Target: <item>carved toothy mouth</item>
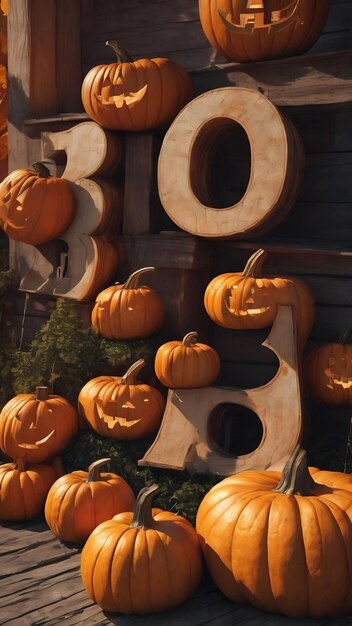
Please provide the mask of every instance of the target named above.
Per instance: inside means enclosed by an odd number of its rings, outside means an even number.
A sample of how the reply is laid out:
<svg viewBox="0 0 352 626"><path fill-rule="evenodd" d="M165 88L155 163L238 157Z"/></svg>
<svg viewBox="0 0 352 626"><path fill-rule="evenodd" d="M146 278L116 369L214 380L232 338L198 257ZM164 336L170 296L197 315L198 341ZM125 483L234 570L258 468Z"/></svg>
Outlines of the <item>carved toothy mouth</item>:
<svg viewBox="0 0 352 626"><path fill-rule="evenodd" d="M32 443L23 442L19 442L14 436L14 439L18 447L25 449L36 449L47 442L55 433L55 430L52 430L49 434L40 440L37 441L31 444Z"/></svg>
<svg viewBox="0 0 352 626"><path fill-rule="evenodd" d="M132 410L135 412L136 408L130 401L126 401L124 404L114 401L103 403L98 399L95 400L99 418L106 424L108 428L112 430L116 427L131 428L140 422L143 418L138 418L136 419L128 416L128 412ZM125 412L125 416L120 414Z"/></svg>
<svg viewBox="0 0 352 626"><path fill-rule="evenodd" d="M233 23L231 14L227 14L223 11L217 10L222 21L229 30L238 34L245 35L252 35L255 29L267 29L268 34L272 30L277 32L282 30L300 19L298 15L299 10L300 0L294 0L285 8L271 12L271 22L267 23L264 22L264 11L262 7L258 8L252 6L246 11L241 12L241 23Z"/></svg>
<svg viewBox="0 0 352 626"><path fill-rule="evenodd" d="M135 92L125 93L120 93L123 89L123 85L112 85L101 88L101 95L97 94L96 98L102 105L107 106L113 106L118 109L127 106L131 108L140 102L144 98L148 88L148 85L143 86L141 89Z"/></svg>

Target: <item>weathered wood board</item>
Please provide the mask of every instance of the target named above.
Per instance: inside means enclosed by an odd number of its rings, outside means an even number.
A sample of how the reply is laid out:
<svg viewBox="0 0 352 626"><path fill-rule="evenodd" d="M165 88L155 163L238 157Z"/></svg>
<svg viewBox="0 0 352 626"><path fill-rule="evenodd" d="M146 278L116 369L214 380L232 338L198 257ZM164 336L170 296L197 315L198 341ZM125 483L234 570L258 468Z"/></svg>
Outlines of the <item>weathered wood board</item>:
<svg viewBox="0 0 352 626"><path fill-rule="evenodd" d="M0 624L4 626L79 626L85 624L89 626L185 626L242 626L247 623L256 626L350 626L352 616L323 620L295 620L276 615L265 613L252 607L234 604L228 600L218 591L205 573L201 585L190 599L174 610L160 614L141 616L113 614L104 612L90 600L83 587L80 575L80 549L66 546L56 539L43 520L37 519L25 524L15 524L7 523L0 526L0 558L1 562L0 585Z"/></svg>

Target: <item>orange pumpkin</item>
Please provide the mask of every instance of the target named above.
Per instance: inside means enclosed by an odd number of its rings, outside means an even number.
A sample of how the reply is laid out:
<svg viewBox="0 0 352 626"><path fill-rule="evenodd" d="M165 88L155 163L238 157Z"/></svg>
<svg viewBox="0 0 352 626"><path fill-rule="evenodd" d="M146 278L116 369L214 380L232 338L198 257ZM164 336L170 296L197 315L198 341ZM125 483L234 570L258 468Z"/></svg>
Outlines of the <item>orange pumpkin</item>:
<svg viewBox="0 0 352 626"><path fill-rule="evenodd" d="M142 274L154 271L154 267L145 267L134 272L124 284L111 286L99 293L92 311L91 320L93 329L106 338L123 340L145 338L157 332L162 326L164 319L164 307L160 297L156 291L150 287L138 285Z"/></svg>
<svg viewBox="0 0 352 626"><path fill-rule="evenodd" d="M54 534L64 541L78 543L84 543L94 528L104 521L110 519L116 514L133 508L135 498L132 490L124 479L113 473L100 472L100 467L111 459L105 458L94 462L88 467L88 472L79 470L65 475L58 479L50 488L45 505L45 518L48 525Z"/></svg>
<svg viewBox="0 0 352 626"><path fill-rule="evenodd" d="M122 513L98 526L89 537L82 551L81 570L83 584L92 600L106 611L114 611L126 614L144 614L164 611L177 606L189 597L199 584L202 571L201 552L197 535L194 529L186 519L173 513L159 509L151 509L151 501L159 489L156 484L143 489L138 496L134 514L130 512Z"/></svg>
<svg viewBox="0 0 352 626"><path fill-rule="evenodd" d="M76 409L64 398L56 395L49 395L47 387L36 387L36 394L20 394L11 399L3 408L0 414L0 447L8 456L15 458L25 454L28 462L38 463L55 456L63 450L69 441L76 433L78 429L78 421Z"/></svg>
<svg viewBox="0 0 352 626"><path fill-rule="evenodd" d="M199 0L199 10L201 23L204 33L214 49L217 49L226 59L238 62L260 61L292 56L301 54L310 48L319 37L324 27L330 6L330 0Z"/></svg>
<svg viewBox="0 0 352 626"><path fill-rule="evenodd" d="M137 380L137 375L145 364L144 360L140 359L130 367L123 377L103 376L97 377L89 381L81 390L78 400L78 407L79 415L86 420L95 431L108 438L123 440L131 440L141 438L155 431L160 426L164 408L164 399L158 390Z"/></svg>
<svg viewBox="0 0 352 626"><path fill-rule="evenodd" d="M335 406L342 405L347 405L352 406L352 344L347 342L351 333L351 329L348 329L337 343L328 343L312 349L305 361L305 372L309 390L312 396L317 402Z"/></svg>
<svg viewBox="0 0 352 626"><path fill-rule="evenodd" d="M164 344L158 349L155 359L155 373L162 384L169 388L197 388L209 385L217 378L220 370L220 359L217 352L210 346L197 342L198 336L196 332L190 332L184 337L182 341L171 341Z"/></svg>
<svg viewBox="0 0 352 626"><path fill-rule="evenodd" d="M157 127L172 120L183 107L192 97L193 89L191 79L187 72L176 62L163 58L133 60L131 56L113 40L106 43L113 48L116 54L117 62L107 65L102 64L92 68L85 77L82 86L82 100L84 108L90 117L105 128L129 131L140 131Z"/></svg>
<svg viewBox="0 0 352 626"><path fill-rule="evenodd" d="M0 225L10 238L27 244L38 245L59 237L69 226L75 215L76 199L69 182L62 178L51 177L49 171L43 163L35 163L33 167L35 171L22 169L13 171L0 183Z"/></svg>
<svg viewBox="0 0 352 626"><path fill-rule="evenodd" d="M200 536L208 568L215 583L228 598L239 603L250 603L266 611L284 614L293 618L313 618L336 617L341 613L349 614L352 610L352 491L333 486L335 479L335 472L328 473L327 481L320 485L319 472L310 474L306 464L306 453L297 447L282 473L273 471L246 471L227 478L211 489L202 501L197 514L196 528Z"/></svg>
<svg viewBox="0 0 352 626"><path fill-rule="evenodd" d="M302 349L306 341L312 326L314 318L314 300L310 288L301 280L295 277L261 277L261 267L266 255L265 251L260 249L250 257L242 273L228 273L217 276L208 285L205 292L204 302L207 313L215 323L226 328L247 330L248 329L259 329L271 326L277 314L277 305L293 305L295 312L300 348Z"/></svg>
<svg viewBox="0 0 352 626"><path fill-rule="evenodd" d="M58 476L57 472L49 465L41 464L26 464L25 457L18 457L14 463L7 463L0 466L0 520L20 522L34 518L42 513L47 495L50 488Z"/></svg>

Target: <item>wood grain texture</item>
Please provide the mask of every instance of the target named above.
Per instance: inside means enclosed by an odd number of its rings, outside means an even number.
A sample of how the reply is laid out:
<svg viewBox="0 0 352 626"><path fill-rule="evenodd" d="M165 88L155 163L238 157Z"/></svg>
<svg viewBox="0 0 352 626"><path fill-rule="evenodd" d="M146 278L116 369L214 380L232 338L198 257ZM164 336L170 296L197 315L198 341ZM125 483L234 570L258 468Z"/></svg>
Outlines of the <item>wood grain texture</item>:
<svg viewBox="0 0 352 626"><path fill-rule="evenodd" d="M154 441L138 464L144 466L153 466L178 470L188 469L194 471L228 475L251 469L258 470L273 468L282 469L301 437L303 421L297 354L297 341L295 323L292 307L279 305L277 316L264 345L275 353L279 361L278 371L273 379L264 386L254 389L245 389L210 387L170 390L161 426ZM263 435L258 447L250 453L230 458L222 454L212 439L209 423L212 414L224 404L233 404L248 408L258 416L263 425Z"/></svg>
<svg viewBox="0 0 352 626"><path fill-rule="evenodd" d="M303 148L298 134L292 124L281 115L271 102L257 91L239 88L222 88L203 94L184 107L167 132L160 151L158 167L158 185L160 198L166 212L180 228L198 236L218 238L245 238L268 231L285 216L295 201L300 185L303 172L304 157ZM242 126L247 135L251 152L251 160L249 182L243 196L236 203L214 204L209 183L210 171L214 163L214 152L235 124Z"/></svg>
<svg viewBox="0 0 352 626"><path fill-rule="evenodd" d="M225 598L205 572L201 585L190 599L174 610L159 614L140 616L105 613L90 600L83 587L80 576L80 550L63 544L49 531L45 522L39 519L25 524L5 524L0 527L0 554L2 565L1 576L0 623L4 626L81 626L85 624L89 626L176 626L214 626L242 626L247 623L256 626L350 626L350 617L324 620L293 620L277 615L265 613L253 607L234 604ZM19 567L22 558L23 568Z"/></svg>

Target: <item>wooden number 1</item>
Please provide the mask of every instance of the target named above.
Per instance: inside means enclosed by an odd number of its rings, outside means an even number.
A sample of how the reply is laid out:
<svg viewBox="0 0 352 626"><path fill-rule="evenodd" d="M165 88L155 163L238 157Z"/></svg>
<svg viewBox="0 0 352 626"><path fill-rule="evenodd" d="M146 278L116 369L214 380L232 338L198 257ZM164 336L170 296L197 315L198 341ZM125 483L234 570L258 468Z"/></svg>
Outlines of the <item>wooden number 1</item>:
<svg viewBox="0 0 352 626"><path fill-rule="evenodd" d="M118 252L110 241L108 235L117 232L121 225L123 205L123 192L121 186L113 180L96 178L102 175L109 175L122 163L123 149L121 139L116 135L110 134L94 122L84 122L62 132L50 132L42 133L43 158L56 160L59 154L66 153L67 161L62 177L72 182L77 202L77 208L75 218L58 242L51 242L42 246L31 246L20 244L20 257L26 264L26 270L20 285L21 290L56 296L62 296L82 301L93 299L98 292L115 274L118 264Z"/></svg>

